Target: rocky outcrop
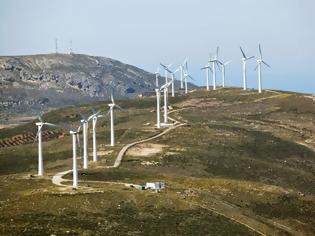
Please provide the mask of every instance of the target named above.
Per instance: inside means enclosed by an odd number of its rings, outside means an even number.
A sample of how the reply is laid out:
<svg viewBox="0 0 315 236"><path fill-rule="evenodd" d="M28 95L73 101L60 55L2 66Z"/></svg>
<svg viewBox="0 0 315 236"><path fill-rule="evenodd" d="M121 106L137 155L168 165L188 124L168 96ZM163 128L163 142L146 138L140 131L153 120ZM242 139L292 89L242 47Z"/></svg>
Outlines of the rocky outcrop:
<svg viewBox="0 0 315 236"><path fill-rule="evenodd" d="M48 54L44 55L0 57L0 120L5 114L20 113L29 113L36 112L44 108L55 107L60 107L68 105L73 105L108 99L110 94L110 83L114 90L114 96L117 98L127 98L134 97L145 92L153 91L155 84L155 75L133 66L125 64L109 58L75 54Z"/></svg>

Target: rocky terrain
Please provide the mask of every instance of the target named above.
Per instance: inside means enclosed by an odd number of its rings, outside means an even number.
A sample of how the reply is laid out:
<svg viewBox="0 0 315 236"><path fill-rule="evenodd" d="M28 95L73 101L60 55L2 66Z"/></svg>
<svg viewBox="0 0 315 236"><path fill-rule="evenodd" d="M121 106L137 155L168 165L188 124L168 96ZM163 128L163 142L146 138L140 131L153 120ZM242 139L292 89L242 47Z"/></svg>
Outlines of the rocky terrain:
<svg viewBox="0 0 315 236"><path fill-rule="evenodd" d="M114 90L114 96L117 98L127 98L134 97L142 93L152 91L155 86L155 75L133 66L109 58L75 54L47 54L43 55L0 57L0 118L3 123L7 122L13 116L17 114L30 115L52 108L89 103L93 101L103 101L109 99L110 83Z"/></svg>

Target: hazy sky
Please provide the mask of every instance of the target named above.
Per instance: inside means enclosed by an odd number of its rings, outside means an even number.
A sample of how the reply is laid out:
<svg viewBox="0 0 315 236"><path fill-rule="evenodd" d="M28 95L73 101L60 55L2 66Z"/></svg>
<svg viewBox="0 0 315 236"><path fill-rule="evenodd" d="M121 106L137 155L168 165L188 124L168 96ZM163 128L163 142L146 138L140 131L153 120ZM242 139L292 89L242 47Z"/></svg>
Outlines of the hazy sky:
<svg viewBox="0 0 315 236"><path fill-rule="evenodd" d="M0 55L14 55L48 53L54 52L55 48L54 38L58 38L60 52L69 52L69 41L73 40L73 50L78 53L110 57L139 67L154 73L159 62L179 64L188 56L191 75L196 78L199 85L205 85L205 74L198 69L207 62L208 54L215 51L216 46L220 46L220 56L222 60L234 60L227 68L227 85L241 86L241 57L239 46L243 47L248 55L258 55L258 43L262 44L264 58L273 68L263 68L263 87L309 92L315 93L315 0L309 0L155 0L56 0L52 1L44 0L0 0ZM248 82L250 87L257 87L257 73L253 70L255 66L253 60L249 66L249 73Z"/></svg>

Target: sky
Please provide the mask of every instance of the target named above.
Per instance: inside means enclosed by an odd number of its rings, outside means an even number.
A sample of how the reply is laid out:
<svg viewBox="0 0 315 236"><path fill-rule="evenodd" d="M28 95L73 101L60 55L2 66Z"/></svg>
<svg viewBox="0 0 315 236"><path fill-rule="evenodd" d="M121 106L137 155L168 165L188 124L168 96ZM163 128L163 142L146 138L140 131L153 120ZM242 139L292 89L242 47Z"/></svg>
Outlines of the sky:
<svg viewBox="0 0 315 236"><path fill-rule="evenodd" d="M219 58L223 61L233 60L226 68L226 86L242 86L242 66L240 49L241 45L248 56L258 56L258 43L262 45L263 56L265 61L270 64L271 68L264 67L262 73L263 88L277 89L311 93L315 94L315 13L315 0L222 0L218 1L208 0L58 0L51 1L45 0L0 0L0 56L9 55L21 55L51 53L55 52L55 38L58 38L58 50L62 53L68 53L71 39L74 52L79 53L113 58L154 73L160 62L167 64L172 63L174 69L188 57L189 61L189 72L195 78L198 85L205 85L205 72L199 69L207 63L209 53L214 53L218 45L220 47ZM252 60L248 66L248 86L257 89L257 73L254 69L256 61Z"/></svg>

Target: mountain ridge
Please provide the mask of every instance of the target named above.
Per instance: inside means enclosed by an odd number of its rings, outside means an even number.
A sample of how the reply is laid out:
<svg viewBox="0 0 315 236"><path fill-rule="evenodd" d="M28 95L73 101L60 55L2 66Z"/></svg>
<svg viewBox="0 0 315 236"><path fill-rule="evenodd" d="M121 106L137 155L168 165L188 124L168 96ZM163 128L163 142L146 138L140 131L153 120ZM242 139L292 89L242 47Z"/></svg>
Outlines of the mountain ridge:
<svg viewBox="0 0 315 236"><path fill-rule="evenodd" d="M0 118L13 114L30 114L48 108L56 108L71 105L77 105L97 101L110 99L110 87L113 87L113 91L115 98L123 99L135 97L143 93L153 91L155 87L155 75L132 65L123 63L117 60L111 58L79 54L64 54L57 53L53 54L45 54L14 56L0 56L0 95L1 99L0 104L1 111ZM179 84L178 80L175 84L177 88Z"/></svg>

